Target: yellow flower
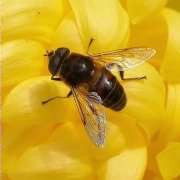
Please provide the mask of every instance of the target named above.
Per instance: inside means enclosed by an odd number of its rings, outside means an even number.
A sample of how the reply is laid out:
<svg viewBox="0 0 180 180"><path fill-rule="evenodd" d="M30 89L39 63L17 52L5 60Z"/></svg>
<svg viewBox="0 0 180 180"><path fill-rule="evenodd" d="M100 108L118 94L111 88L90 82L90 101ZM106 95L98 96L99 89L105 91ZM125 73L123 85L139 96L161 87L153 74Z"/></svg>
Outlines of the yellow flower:
<svg viewBox="0 0 180 180"><path fill-rule="evenodd" d="M139 0L93 0L89 1L59 0L33 0L29 1L5 0L2 4L2 58L1 62L2 72L2 135L2 179L14 180L23 179L29 180L86 179L114 179L126 180L155 179L174 179L180 177L180 120L180 29L180 2L172 0L147 1ZM86 54L88 43L91 38L95 39L90 49L91 53L95 53L128 47L143 46L149 46L157 50L156 56L143 65L124 72L126 77L140 77L146 75L148 80L134 81L122 81L117 73L115 75L123 86L127 95L127 105L121 112L115 112L105 108L107 120L107 142L103 149L96 147L90 140L85 131L73 98L66 98L56 99L42 106L41 102L56 96L66 97L70 89L62 82L55 82L50 79L50 74L47 69L48 61L44 55L47 50L54 50L59 47L68 47L71 51Z"/></svg>

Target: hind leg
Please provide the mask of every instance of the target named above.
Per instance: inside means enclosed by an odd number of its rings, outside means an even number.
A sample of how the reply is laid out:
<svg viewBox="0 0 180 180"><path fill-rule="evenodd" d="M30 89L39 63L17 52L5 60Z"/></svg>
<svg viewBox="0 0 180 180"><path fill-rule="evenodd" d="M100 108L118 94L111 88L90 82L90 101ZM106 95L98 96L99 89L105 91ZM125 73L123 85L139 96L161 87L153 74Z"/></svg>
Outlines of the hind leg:
<svg viewBox="0 0 180 180"><path fill-rule="evenodd" d="M147 79L146 76L139 77L135 77L125 78L124 75L124 71L120 71L119 73L120 73L121 80L136 80Z"/></svg>

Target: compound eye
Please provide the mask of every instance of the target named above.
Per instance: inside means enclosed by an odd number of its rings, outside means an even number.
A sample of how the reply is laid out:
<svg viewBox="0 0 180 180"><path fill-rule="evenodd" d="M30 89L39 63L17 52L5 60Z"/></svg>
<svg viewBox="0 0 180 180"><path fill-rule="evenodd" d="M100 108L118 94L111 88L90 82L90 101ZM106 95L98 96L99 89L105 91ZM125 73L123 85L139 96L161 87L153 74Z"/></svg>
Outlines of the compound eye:
<svg viewBox="0 0 180 180"><path fill-rule="evenodd" d="M67 48L58 48L55 52L55 54L63 59L67 58L69 56L70 52L71 51Z"/></svg>
<svg viewBox="0 0 180 180"><path fill-rule="evenodd" d="M49 57L49 67L48 65L49 70L52 75L53 76L57 75L58 72L61 66L61 65L65 59L69 56L70 52L69 49L65 48L59 48L50 56Z"/></svg>
<svg viewBox="0 0 180 180"><path fill-rule="evenodd" d="M49 61L49 65L48 68L51 74L54 76L56 75L60 66L60 64L61 60L58 56L55 55L51 56L51 57Z"/></svg>

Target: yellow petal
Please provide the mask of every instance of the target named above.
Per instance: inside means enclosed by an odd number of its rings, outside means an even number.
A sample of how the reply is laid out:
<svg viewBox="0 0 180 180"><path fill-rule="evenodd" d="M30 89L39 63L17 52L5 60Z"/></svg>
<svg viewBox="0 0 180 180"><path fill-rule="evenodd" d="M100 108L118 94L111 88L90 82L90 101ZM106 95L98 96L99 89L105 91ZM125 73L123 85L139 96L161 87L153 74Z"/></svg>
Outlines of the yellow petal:
<svg viewBox="0 0 180 180"><path fill-rule="evenodd" d="M179 119L180 115L180 84L174 85L169 84L167 88L168 88L167 100L166 105L166 122L171 126L168 129L169 136L168 140L171 141L177 141L180 137L180 123Z"/></svg>
<svg viewBox="0 0 180 180"><path fill-rule="evenodd" d="M144 179L153 179L154 177L154 180L156 176L160 176L160 174L156 158L157 154L162 150L162 146L161 145L158 141L158 134L155 134L157 135L153 137L150 142L148 148L148 161L146 169L145 176L146 178ZM150 177L152 176L153 178Z"/></svg>
<svg viewBox="0 0 180 180"><path fill-rule="evenodd" d="M168 0L167 7L168 7L175 10L180 11L180 1L174 0Z"/></svg>
<svg viewBox="0 0 180 180"><path fill-rule="evenodd" d="M167 93L166 110L164 121L161 130L159 137L159 145L160 143L162 147L163 146L169 142L176 141L178 141L180 137L180 123L179 119L180 115L180 84L175 85L171 84L168 84L167 89L168 89Z"/></svg>
<svg viewBox="0 0 180 180"><path fill-rule="evenodd" d="M89 154L87 147L83 146L83 142L75 131L74 127L69 123L65 123L67 124L57 127L56 129L52 134L45 142L40 145L27 149L19 158L16 163L14 163L10 170L8 174L10 179L19 180L17 179L35 180L46 179L50 180L59 179L92 179L93 169L91 156Z"/></svg>
<svg viewBox="0 0 180 180"><path fill-rule="evenodd" d="M31 125L23 124L3 124L2 135L2 168L3 176L7 175L7 172L11 166L15 163L17 159L24 151L25 150L30 147L40 143L47 137L54 127L54 125L52 124L47 124L43 123L45 124L35 124Z"/></svg>
<svg viewBox="0 0 180 180"><path fill-rule="evenodd" d="M179 25L180 13L177 12L167 8L164 8L160 13L145 22L141 23L142 24L132 26L132 31L130 39L130 45L128 46L143 46L141 45L149 46L155 49L156 49L157 52L155 57L158 58L150 62L155 65L157 69L160 69L160 71L164 79L169 82L173 83L180 82L179 75L180 62L179 61L180 52L179 48L180 44L178 43L180 42L179 29L178 31ZM150 27L145 30L144 32L145 27Z"/></svg>
<svg viewBox="0 0 180 180"><path fill-rule="evenodd" d="M167 180L172 179L179 179L180 177L180 143L176 142L172 142L174 143L169 143L165 149L161 152L159 154L157 157L157 159L160 171L163 178L163 179Z"/></svg>
<svg viewBox="0 0 180 180"><path fill-rule="evenodd" d="M129 24L128 17L125 11L119 2L114 0L112 1L105 0L101 0L97 2L96 0L87 1L81 0L77 1L69 0L70 4L74 13L78 28L81 40L83 45L86 51L89 42L91 38L95 39L90 49L90 52L94 53L103 51L116 49L118 46L122 46L127 41L127 37L129 33Z"/></svg>
<svg viewBox="0 0 180 180"><path fill-rule="evenodd" d="M21 83L12 90L8 95L4 102L2 110L3 122L10 123L35 123L56 122L58 121L63 122L72 119L72 113L74 113L74 118L79 115L74 103L73 98L61 98L55 99L43 105L42 102L47 100L56 96L65 97L69 93L69 89L61 82L56 82L51 80L49 76L48 77L42 76L44 77L39 77L27 80ZM74 108L75 114L73 111Z"/></svg>
<svg viewBox="0 0 180 180"><path fill-rule="evenodd" d="M145 132L147 136L148 140L159 130L164 114L165 92L165 87L163 82L158 72L152 66L147 63L145 63L145 64L135 68L125 71L125 77L140 77L145 76L148 78L143 80L123 81L122 84L123 86L127 95L127 103L126 107L119 113L124 113L129 116L136 120L138 124L142 127ZM113 118L113 113L112 116Z"/></svg>
<svg viewBox="0 0 180 180"><path fill-rule="evenodd" d="M3 44L2 49L2 58L1 62L2 66L2 85L3 87L10 86L14 85L28 78L39 75L42 71L43 66L45 63L45 59L43 55L44 53L45 55L45 50L43 46L39 43L34 41L28 40L14 40L16 41L11 41Z"/></svg>
<svg viewBox="0 0 180 180"><path fill-rule="evenodd" d="M139 24L131 26L131 34L128 47L147 46L153 48L156 50L155 58L152 59L147 62L153 64L158 70L160 66L166 50L168 35L168 31L166 22L162 14L158 13L158 14L154 16Z"/></svg>
<svg viewBox="0 0 180 180"><path fill-rule="evenodd" d="M111 180L118 179L123 180L142 179L143 177L147 159L147 153L146 148L142 146L142 147L137 148L133 149L128 149L124 151L124 152L117 156L113 157L109 159L100 166L98 173L98 178L104 180L108 180L113 179Z"/></svg>
<svg viewBox="0 0 180 180"><path fill-rule="evenodd" d="M180 137L180 123L179 119L180 115L180 86L179 84L175 85L171 84L167 84L167 92L166 105L166 109L161 128L157 137L156 135L151 142L148 149L148 157L149 155L148 168L147 166L148 171L157 176L160 174L157 162L155 158L164 148L167 144L167 143L172 142L179 141ZM171 165L167 165L168 167Z"/></svg>
<svg viewBox="0 0 180 180"><path fill-rule="evenodd" d="M51 40L57 26L59 22L62 18L65 13L69 10L69 7L66 1L62 0L54 0L53 2L48 0L39 0L38 2L35 0L30 0L32 1L25 0L21 2L17 0L7 0L2 2L2 25L3 23L2 30L3 42L4 42L15 39L34 39L44 41L49 43Z"/></svg>
<svg viewBox="0 0 180 180"><path fill-rule="evenodd" d="M127 11L130 17L131 22L134 24L140 23L140 22L144 20L150 16L151 16L160 10L166 4L167 0L160 0L156 1L152 0L145 0L147 1L141 0L127 0Z"/></svg>
<svg viewBox="0 0 180 180"><path fill-rule="evenodd" d="M107 141L105 146L103 150L94 146L90 146L92 154L93 154L96 159L101 160L110 158L113 156L121 154L125 149L132 148L137 149L142 146L145 146L145 137L143 137L141 130L137 125L135 120L128 116L123 114L123 113L112 112L111 113L109 109L106 114L107 118Z"/></svg>
<svg viewBox="0 0 180 180"><path fill-rule="evenodd" d="M174 83L180 82L180 70L179 72L180 67L180 63L179 59L180 55L180 33L179 35L180 29L180 13L170 9L165 8L161 13L166 21L168 30L168 35L166 51L165 56L162 63L160 71L164 79L169 82Z"/></svg>
<svg viewBox="0 0 180 180"><path fill-rule="evenodd" d="M79 32L76 21L75 22L75 18L72 11L65 16L65 17L61 22L58 27L54 35L54 37L52 41L52 49L56 49L60 47L66 47L70 49L71 51L79 53L86 53L87 49L85 50L82 44L80 37Z"/></svg>

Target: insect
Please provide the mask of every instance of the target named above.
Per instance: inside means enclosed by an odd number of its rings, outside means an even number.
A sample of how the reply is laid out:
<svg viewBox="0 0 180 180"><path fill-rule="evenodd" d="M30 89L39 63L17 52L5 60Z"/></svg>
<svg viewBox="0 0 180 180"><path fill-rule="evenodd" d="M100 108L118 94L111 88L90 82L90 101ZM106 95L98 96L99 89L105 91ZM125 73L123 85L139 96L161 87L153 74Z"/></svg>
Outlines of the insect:
<svg viewBox="0 0 180 180"><path fill-rule="evenodd" d="M124 80L128 79L129 80L142 79L147 77L129 78L124 78L124 70L135 67L140 65L153 56L157 52L153 49L148 47L142 47L121 49L113 51L105 52L97 54L89 54L87 51L88 56L72 52L67 48L63 47L51 52L46 52L49 59L49 70L52 75L51 79L54 80L61 81L62 80L71 90L67 97L68 97L72 94L76 103L80 115L84 126L91 140L99 147L104 147L106 140L106 118L103 107L104 106L111 109L115 111L119 111L125 107L127 100L126 95L122 86L118 81L116 77L110 71L119 71L121 79ZM55 98L61 98L57 96L46 101L42 102L43 104ZM89 44L88 50L93 40L92 38Z"/></svg>

